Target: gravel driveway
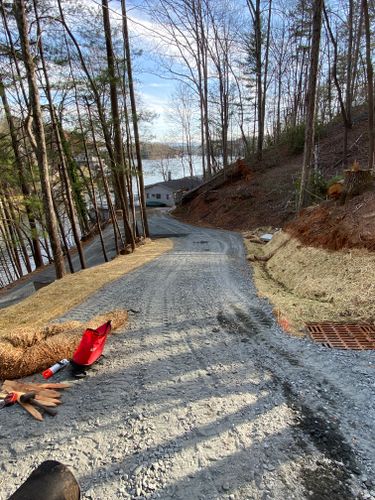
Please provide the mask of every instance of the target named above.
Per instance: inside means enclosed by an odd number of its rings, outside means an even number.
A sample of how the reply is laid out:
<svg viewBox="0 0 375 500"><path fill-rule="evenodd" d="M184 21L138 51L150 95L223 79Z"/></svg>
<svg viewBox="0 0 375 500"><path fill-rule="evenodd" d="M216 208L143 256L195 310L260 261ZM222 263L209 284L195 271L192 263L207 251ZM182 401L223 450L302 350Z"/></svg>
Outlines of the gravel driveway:
<svg viewBox="0 0 375 500"><path fill-rule="evenodd" d="M68 464L80 482L84 498L105 500L133 498L146 499L296 499L337 500L375 498L374 374L375 360L371 352L338 352L283 334L275 323L269 305L256 294L240 236L234 233L187 226L161 213L159 221L160 234L174 236L174 250L110 285L70 312L65 318L84 320L100 312L120 307L132 310L130 328L109 339L105 359L90 371L86 379L74 382L74 387L64 394L58 417L39 423L31 419L19 408L0 410L1 455L0 498L5 500L39 463L49 458ZM64 373L55 379L64 380L68 374Z"/></svg>

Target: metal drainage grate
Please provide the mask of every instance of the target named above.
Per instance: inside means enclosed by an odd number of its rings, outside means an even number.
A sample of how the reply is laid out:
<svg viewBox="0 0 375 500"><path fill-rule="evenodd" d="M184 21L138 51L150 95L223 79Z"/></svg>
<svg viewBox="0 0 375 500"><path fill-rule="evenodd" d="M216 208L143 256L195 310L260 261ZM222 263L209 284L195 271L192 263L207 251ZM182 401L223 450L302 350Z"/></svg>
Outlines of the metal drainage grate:
<svg viewBox="0 0 375 500"><path fill-rule="evenodd" d="M371 350L375 349L375 325L367 323L347 323L349 324L337 323L324 322L320 323L306 323L307 330L311 338L315 341L327 347L338 349Z"/></svg>

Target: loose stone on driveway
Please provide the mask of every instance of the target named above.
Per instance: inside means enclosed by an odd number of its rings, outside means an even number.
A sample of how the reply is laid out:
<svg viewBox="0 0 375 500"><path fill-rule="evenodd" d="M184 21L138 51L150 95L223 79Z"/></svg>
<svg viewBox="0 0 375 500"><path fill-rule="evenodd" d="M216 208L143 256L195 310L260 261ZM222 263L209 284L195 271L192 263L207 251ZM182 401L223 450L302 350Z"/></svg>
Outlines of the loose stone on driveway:
<svg viewBox="0 0 375 500"><path fill-rule="evenodd" d="M85 499L263 499L341 499L374 498L374 362L371 353L336 352L314 345L307 340L289 338L275 325L269 305L256 295L240 236L234 233L191 227L163 215L158 223L163 234L177 234L174 250L106 287L63 318L84 320L104 311L119 307L133 310L129 328L109 338L105 359L90 371L87 379L74 382L74 387L66 392L57 417L40 423L31 420L19 409L2 411L0 420L1 456L0 498L5 500L40 462L51 457L69 465L79 481Z"/></svg>

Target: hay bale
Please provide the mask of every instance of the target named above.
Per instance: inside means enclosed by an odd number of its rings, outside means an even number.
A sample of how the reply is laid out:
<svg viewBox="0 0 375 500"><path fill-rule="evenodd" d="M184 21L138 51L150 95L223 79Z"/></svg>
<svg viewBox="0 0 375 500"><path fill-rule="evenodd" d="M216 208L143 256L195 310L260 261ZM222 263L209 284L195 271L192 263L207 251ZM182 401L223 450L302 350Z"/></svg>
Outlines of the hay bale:
<svg viewBox="0 0 375 500"><path fill-rule="evenodd" d="M62 323L52 323L43 328L27 329L20 328L3 335L0 339L0 379L11 379L25 377L42 371L61 359L66 358L71 358L82 336L83 331L87 328L96 328L110 319L112 320L112 331L117 330L128 321L128 312L124 310L115 310L95 317L85 324L77 321L73 321Z"/></svg>

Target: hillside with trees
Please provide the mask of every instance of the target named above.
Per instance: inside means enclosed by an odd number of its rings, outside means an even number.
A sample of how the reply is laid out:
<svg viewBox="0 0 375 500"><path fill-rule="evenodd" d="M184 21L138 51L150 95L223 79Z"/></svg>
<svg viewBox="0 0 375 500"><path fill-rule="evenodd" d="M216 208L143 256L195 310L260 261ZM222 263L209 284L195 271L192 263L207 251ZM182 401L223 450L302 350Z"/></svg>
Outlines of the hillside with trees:
<svg viewBox="0 0 375 500"><path fill-rule="evenodd" d="M79 254L82 269L86 267L81 239L95 230L101 236L101 216L98 206L99 190L112 221L117 253L127 245L134 250L139 235L148 236L147 216L145 211L142 164L137 112L133 79L125 0L122 4L122 22L112 34L108 3L103 0L101 11L94 11L70 2L26 2L22 0L12 3L1 2L1 57L2 65L0 85L3 109L1 143L2 166L1 187L1 260L4 271L1 286L49 261L54 263L58 279L65 274L64 253L68 258L69 267L72 272L69 254L71 246L75 246ZM141 211L141 231L136 224L133 186L136 179ZM102 240L103 258L107 262L105 247ZM80 152L83 161L77 161L76 151ZM116 209L121 211L122 222L118 220Z"/></svg>

